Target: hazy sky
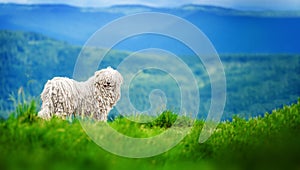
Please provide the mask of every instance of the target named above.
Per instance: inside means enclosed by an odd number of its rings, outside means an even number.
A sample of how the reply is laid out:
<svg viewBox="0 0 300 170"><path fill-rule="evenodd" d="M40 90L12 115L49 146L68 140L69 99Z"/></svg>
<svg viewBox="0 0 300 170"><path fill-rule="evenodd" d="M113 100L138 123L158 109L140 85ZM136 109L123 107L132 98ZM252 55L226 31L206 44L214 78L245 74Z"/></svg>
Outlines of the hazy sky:
<svg viewBox="0 0 300 170"><path fill-rule="evenodd" d="M75 6L88 7L105 7L114 5L131 4L135 4L151 6L156 7L173 7L180 6L186 4L212 5L226 7L241 9L260 10L260 9L283 10L300 10L300 0L0 0L0 3L19 3L23 4L50 3L54 3L67 4Z"/></svg>

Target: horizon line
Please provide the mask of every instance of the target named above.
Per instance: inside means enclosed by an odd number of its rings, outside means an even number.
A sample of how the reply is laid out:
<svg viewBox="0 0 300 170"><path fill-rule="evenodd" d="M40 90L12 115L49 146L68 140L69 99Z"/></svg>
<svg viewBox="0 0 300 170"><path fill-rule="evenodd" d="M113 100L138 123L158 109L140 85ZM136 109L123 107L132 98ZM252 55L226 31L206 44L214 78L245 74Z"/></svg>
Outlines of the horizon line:
<svg viewBox="0 0 300 170"><path fill-rule="evenodd" d="M134 6L138 6L146 8L161 9L179 9L185 7L190 7L188 6L195 7L205 7L218 8L222 9L239 11L244 12L300 12L300 8L299 10L288 9L290 10L285 10L265 9L261 8L251 9L246 9L231 7L226 7L219 5L198 4L194 4L192 3L175 6L166 7L162 6L154 6L142 4L118 4L107 6L83 6L65 3L27 3L9 2L0 2L0 5L4 4L5 5L11 5L30 6L53 6L57 5L62 6L67 6L76 8L89 9L106 9L116 7Z"/></svg>

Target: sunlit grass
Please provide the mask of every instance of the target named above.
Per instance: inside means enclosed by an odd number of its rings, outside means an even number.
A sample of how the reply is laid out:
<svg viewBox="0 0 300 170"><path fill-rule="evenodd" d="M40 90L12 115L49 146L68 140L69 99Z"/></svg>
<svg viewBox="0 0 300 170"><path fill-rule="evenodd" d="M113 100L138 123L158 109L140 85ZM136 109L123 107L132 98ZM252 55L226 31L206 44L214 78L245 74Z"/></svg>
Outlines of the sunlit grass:
<svg viewBox="0 0 300 170"><path fill-rule="evenodd" d="M241 169L249 168L260 169L272 168L287 169L294 169L299 168L298 158L300 157L300 116L299 112L300 108L300 100L295 104L274 111L261 117L257 117L246 120L235 116L232 121L224 121L219 124L214 134L203 144L198 144L198 139L204 123L202 120L197 120L193 125L191 132L175 147L167 152L157 156L143 159L135 159L123 158L112 154L102 149L92 141L90 137L86 134L80 123L77 119L70 121L54 118L49 121L43 120L37 117L37 105L35 100L18 103L15 110L7 120L0 120L0 161L1 169L129 169L196 169L232 168ZM137 123L125 118L119 118L109 123L110 126L123 134L134 137L150 137L161 133L170 127L179 116L169 111L167 111L150 123Z"/></svg>

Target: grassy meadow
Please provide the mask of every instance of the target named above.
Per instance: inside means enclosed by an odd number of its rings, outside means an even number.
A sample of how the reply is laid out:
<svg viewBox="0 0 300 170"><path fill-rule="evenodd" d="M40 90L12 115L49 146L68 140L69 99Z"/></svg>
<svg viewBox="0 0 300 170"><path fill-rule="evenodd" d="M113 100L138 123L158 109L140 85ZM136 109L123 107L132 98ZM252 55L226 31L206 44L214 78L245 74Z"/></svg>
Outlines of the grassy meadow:
<svg viewBox="0 0 300 170"><path fill-rule="evenodd" d="M72 169L299 169L300 165L299 161L300 155L300 100L296 103L279 109L260 117L251 118L247 120L243 118L235 117L230 121L221 122L218 126L215 132L205 143L199 144L198 141L199 134L204 124L204 120L197 120L193 126L191 131L177 146L162 154L153 157L136 159L126 158L114 155L104 150L94 143L84 131L81 126L80 122L76 119L72 122L55 118L48 121L43 120L37 117L37 103L33 100L31 101L21 101L7 120L0 120L0 166L2 170L11 169L65 169L63 170ZM152 123L140 124L132 122L125 118L116 118L115 121L109 122L109 125L120 132L129 136L142 137L149 137L160 133L169 128L177 117L174 113L168 111L163 113Z"/></svg>
<svg viewBox="0 0 300 170"><path fill-rule="evenodd" d="M61 41L54 40L40 34L24 32L0 31L0 42L4 45L0 49L0 71L2 78L0 90L0 169L28 169L33 170L46 169L81 169L164 169L168 170L181 169L300 169L300 120L299 109L300 105L299 94L300 82L299 78L300 58L298 54L229 54L220 56L226 73L227 85L227 101L222 120L213 134L205 143L199 144L198 139L204 123L205 114L210 102L210 86L209 79L199 59L191 56L181 56L198 78L201 101L199 119L194 123L191 131L177 146L162 154L153 157L138 159L125 158L109 153L93 142L76 119L72 122L55 118L45 121L37 117L40 101L25 98L24 90L28 96L39 96L45 82L55 76L63 76L72 77L72 73L80 48ZM174 104L168 107L169 111L163 113L152 122L143 124L135 123L125 118L119 117L108 123L111 127L128 136L139 138L150 137L160 134L172 126L175 120L179 118L176 114L176 106L179 106L177 89L173 81L166 81L166 75L149 70L140 73L136 78L136 82L132 84L131 89L140 89L139 91L131 90L133 103L142 110L149 107L148 96L149 92L157 87L167 93L168 103ZM103 67L110 65L115 67L129 54L125 52L112 50L103 61ZM87 62L95 62L99 49L91 50ZM270 112L276 108L282 108Z"/></svg>

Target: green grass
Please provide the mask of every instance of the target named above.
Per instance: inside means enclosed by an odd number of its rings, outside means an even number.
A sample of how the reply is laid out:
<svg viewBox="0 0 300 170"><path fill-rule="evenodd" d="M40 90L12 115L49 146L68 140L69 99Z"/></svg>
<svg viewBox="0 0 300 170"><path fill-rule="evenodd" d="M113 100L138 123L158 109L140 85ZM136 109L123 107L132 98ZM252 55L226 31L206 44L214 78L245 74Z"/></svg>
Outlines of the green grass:
<svg viewBox="0 0 300 170"><path fill-rule="evenodd" d="M191 131L177 146L165 153L154 157L139 159L133 159L120 157L112 154L102 149L91 140L86 134L77 119L72 122L54 118L49 121L44 121L36 116L37 112L35 101L19 103L14 112L7 120L0 120L0 169L83 169L194 169L287 169L299 169L300 165L299 161L300 155L300 99L298 102L290 106L285 106L281 109L275 110L270 114L266 114L262 117L258 117L247 120L235 116L231 122L227 121L219 124L214 134L203 144L198 144L198 138L204 123L202 120L196 121ZM157 119L151 123L140 124L132 122L124 118L117 118L116 121L110 122L110 125L121 133L131 136L140 137L146 137L153 136L160 133L169 128L177 117L171 112L167 111Z"/></svg>

